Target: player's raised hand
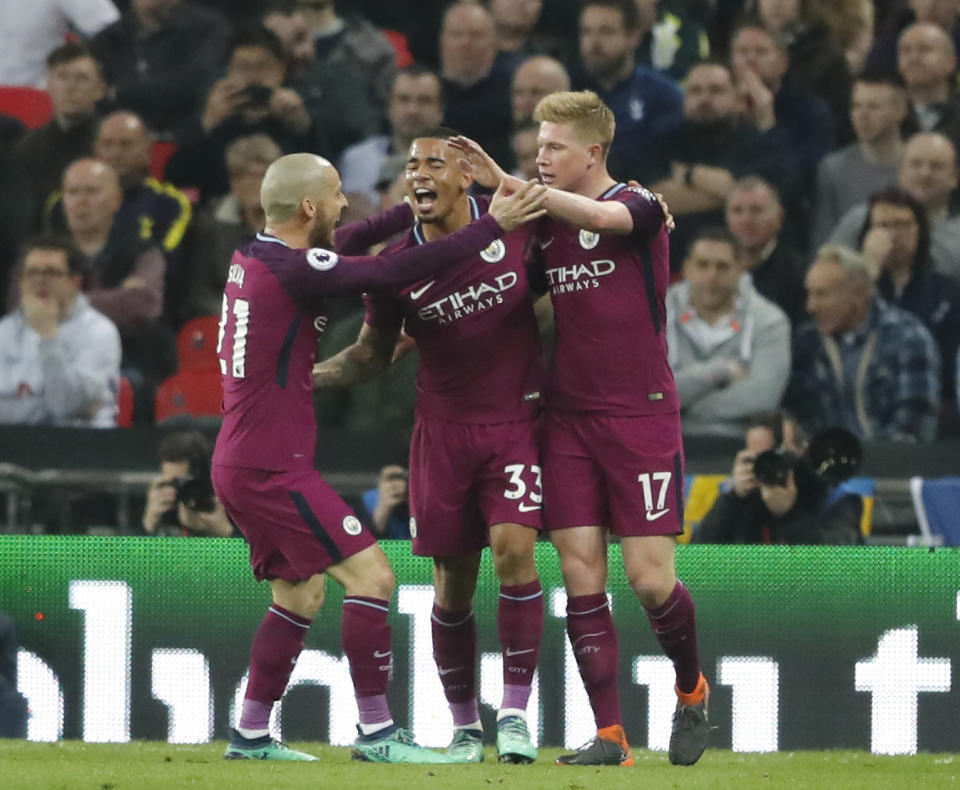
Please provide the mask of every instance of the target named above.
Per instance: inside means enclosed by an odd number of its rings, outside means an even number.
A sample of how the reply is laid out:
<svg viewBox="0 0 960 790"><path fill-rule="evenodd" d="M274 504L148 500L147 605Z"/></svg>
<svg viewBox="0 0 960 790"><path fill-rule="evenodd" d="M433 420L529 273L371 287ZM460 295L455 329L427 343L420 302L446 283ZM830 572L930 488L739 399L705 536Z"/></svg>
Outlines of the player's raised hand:
<svg viewBox="0 0 960 790"><path fill-rule="evenodd" d="M523 224L543 216L546 212L545 203L548 189L534 180L523 182L520 187L508 195L503 182L498 186L489 208L489 213L505 232L509 232Z"/></svg>
<svg viewBox="0 0 960 790"><path fill-rule="evenodd" d="M449 139L448 143L462 153L472 172L475 181L484 187L491 188L499 185L509 178L507 173L490 157L478 143L461 135Z"/></svg>

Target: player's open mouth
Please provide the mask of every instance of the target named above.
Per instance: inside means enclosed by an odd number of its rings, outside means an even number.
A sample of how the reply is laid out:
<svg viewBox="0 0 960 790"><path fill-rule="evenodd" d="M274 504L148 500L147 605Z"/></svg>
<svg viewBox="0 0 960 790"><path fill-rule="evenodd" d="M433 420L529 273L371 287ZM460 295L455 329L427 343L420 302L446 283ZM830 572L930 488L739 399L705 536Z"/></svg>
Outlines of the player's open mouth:
<svg viewBox="0 0 960 790"><path fill-rule="evenodd" d="M547 184L554 180L553 174L546 173L540 172L540 178L542 183Z"/></svg>
<svg viewBox="0 0 960 790"><path fill-rule="evenodd" d="M429 212L434 208L437 196L436 192L423 188L419 188L415 190L415 198L418 209L424 212Z"/></svg>

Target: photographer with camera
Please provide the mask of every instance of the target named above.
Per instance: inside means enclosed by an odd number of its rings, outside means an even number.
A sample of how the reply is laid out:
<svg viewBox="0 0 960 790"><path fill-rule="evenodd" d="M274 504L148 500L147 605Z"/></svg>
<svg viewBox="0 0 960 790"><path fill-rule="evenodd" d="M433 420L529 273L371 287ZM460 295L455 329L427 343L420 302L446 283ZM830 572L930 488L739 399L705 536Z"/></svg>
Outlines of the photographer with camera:
<svg viewBox="0 0 960 790"><path fill-rule="evenodd" d="M860 460L860 443L849 432L831 429L815 436L805 448L801 448L798 427L791 417L779 411L754 417L747 429L744 448L735 457L732 477L693 535L693 543L851 545L860 543L861 497L843 490L841 483L854 471Z"/></svg>
<svg viewBox="0 0 960 790"><path fill-rule="evenodd" d="M232 537L235 533L233 526L214 493L210 476L211 443L199 432L183 432L168 435L161 440L158 449L161 471L149 486L142 522L145 532L152 535L174 536Z"/></svg>
<svg viewBox="0 0 960 790"><path fill-rule="evenodd" d="M364 514L364 521L378 539L410 539L409 522L410 518L409 505L408 471L403 466L391 464L383 467L380 472L377 487L366 491L363 496Z"/></svg>

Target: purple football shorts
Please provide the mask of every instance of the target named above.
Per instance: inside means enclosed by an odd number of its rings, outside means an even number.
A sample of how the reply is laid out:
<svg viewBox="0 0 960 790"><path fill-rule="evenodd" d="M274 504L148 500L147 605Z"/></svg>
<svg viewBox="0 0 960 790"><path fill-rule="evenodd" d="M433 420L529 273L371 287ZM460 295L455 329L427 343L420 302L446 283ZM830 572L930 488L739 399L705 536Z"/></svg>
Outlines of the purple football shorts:
<svg viewBox="0 0 960 790"><path fill-rule="evenodd" d="M542 478L538 449L539 419L493 424L455 423L418 414L415 422L410 451L410 501L412 548L414 554L435 557L462 556L481 549L488 544L488 527L501 523L514 523L540 530L541 526Z"/></svg>
<svg viewBox="0 0 960 790"><path fill-rule="evenodd" d="M543 428L545 527L550 530L581 526L605 526L620 536L674 535L683 532L683 450L679 414L622 417L594 415L587 413L547 413Z"/></svg>
<svg viewBox="0 0 960 790"><path fill-rule="evenodd" d="M212 479L217 496L249 545L251 565L256 579L281 579L291 582L304 580L376 543L375 538L362 524L354 512L314 469L276 472L213 464Z"/></svg>

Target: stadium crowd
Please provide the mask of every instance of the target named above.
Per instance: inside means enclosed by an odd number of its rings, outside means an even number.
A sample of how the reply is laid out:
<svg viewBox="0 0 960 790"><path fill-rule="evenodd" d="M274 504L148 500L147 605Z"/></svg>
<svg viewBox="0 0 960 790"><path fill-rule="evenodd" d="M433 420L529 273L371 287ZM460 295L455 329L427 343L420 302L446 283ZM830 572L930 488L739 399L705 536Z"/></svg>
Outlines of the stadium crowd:
<svg viewBox="0 0 960 790"><path fill-rule="evenodd" d="M494 158L528 177L536 174L535 104L548 93L569 88L595 90L614 111L618 127L608 166L614 178L638 181L664 195L678 226L670 237L674 283L668 296L668 337L688 433L739 437L757 413L785 406L808 432L839 424L866 440L930 441L959 433L957 363L960 340L960 212L957 150L960 140L956 45L960 31L960 2L777 0L446 0L269 0L263 3L188 0L52 1L22 5L6 16L0 41L0 291L7 314L0 322L0 423L106 426L131 419L122 401L132 395L132 421L149 424L177 413L215 413L216 371L185 370L183 344L211 343L231 249L250 240L265 223L258 190L267 166L285 152L314 151L338 165L350 204L343 221L366 217L401 201L407 149L418 133L442 123L479 142ZM318 393L320 425L409 431L413 410L411 354L396 374L345 393ZM325 357L350 344L363 318L359 300L342 298L331 314Z"/></svg>

